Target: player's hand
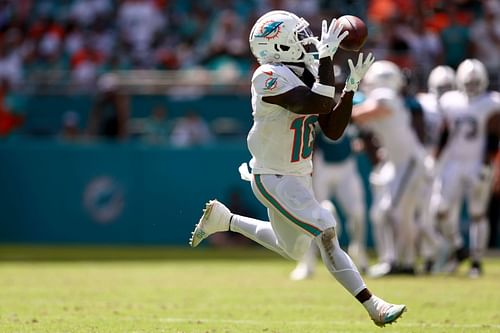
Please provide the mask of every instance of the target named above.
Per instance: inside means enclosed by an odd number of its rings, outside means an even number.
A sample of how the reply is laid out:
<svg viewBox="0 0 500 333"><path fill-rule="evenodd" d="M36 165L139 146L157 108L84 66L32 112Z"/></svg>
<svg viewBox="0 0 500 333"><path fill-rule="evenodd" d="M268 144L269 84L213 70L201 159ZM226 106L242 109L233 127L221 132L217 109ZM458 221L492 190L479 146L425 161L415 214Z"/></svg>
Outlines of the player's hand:
<svg viewBox="0 0 500 333"><path fill-rule="evenodd" d="M332 58L336 52L342 40L348 36L349 32L345 30L342 34L341 31L344 25L340 24L336 25L337 19L333 19L328 27L326 19L322 21L322 28L321 39L316 43L316 47L318 50L319 55L319 59L323 58L328 57Z"/></svg>
<svg viewBox="0 0 500 333"><path fill-rule="evenodd" d="M369 68L373 63L375 59L371 52L363 61L363 53L359 53L358 60L355 67L351 59L348 59L348 63L350 68L350 74L346 81L344 91L353 91L353 92L357 91L360 82L366 73Z"/></svg>

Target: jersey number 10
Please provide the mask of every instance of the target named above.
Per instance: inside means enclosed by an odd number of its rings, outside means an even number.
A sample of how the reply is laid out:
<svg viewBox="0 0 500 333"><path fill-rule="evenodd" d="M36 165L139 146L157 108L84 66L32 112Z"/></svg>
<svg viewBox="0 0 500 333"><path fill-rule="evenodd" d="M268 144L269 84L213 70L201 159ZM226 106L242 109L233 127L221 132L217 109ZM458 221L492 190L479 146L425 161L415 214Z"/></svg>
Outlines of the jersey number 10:
<svg viewBox="0 0 500 333"><path fill-rule="evenodd" d="M301 158L306 159L310 157L313 151L314 139L315 135L314 126L318 119L317 115L307 116L309 117L304 116L294 119L290 127L290 128L294 133L294 135L291 158L291 162L298 162Z"/></svg>

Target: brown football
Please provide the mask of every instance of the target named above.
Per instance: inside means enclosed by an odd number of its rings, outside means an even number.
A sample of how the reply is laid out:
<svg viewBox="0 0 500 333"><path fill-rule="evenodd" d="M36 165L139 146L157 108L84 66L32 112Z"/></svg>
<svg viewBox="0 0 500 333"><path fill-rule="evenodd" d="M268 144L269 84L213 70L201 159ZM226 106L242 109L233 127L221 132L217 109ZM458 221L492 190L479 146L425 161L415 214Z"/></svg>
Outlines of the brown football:
<svg viewBox="0 0 500 333"><path fill-rule="evenodd" d="M368 35L367 27L363 20L356 16L350 15L345 15L337 18L337 24L343 24L342 32L349 31L349 35L341 42L340 47L345 50L350 51L358 51L362 48L365 43L367 39Z"/></svg>

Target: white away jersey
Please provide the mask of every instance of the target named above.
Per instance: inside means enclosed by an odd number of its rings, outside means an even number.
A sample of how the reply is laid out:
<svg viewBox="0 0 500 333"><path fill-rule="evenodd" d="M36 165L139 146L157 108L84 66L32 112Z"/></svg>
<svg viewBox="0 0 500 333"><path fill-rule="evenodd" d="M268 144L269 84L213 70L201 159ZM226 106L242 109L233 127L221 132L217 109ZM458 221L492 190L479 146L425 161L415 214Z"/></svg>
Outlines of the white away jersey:
<svg viewBox="0 0 500 333"><path fill-rule="evenodd" d="M389 160L397 164L407 161L410 158L416 156L423 156L424 151L411 125L410 112L406 107L402 98L394 90L386 88L379 88L371 91L367 94L366 98L375 101L389 108L391 114L387 116L375 119L362 126L371 130L375 135L387 152L387 156Z"/></svg>
<svg viewBox="0 0 500 333"><path fill-rule="evenodd" d="M266 64L259 67L254 73L251 86L253 115L254 123L247 137L248 147L253 157L250 163L253 174L305 175L312 173L312 156L315 131L314 127L317 120L317 115L302 115L293 113L277 105L267 103L262 101L262 97L282 94L296 87L305 85L288 67L278 64Z"/></svg>
<svg viewBox="0 0 500 333"><path fill-rule="evenodd" d="M459 159L465 162L470 161L480 162L483 156L486 141L487 121L494 112L500 111L500 94L496 92L490 92L474 98L470 99L463 93L459 91L452 91L446 93L441 97L440 102L447 123L449 127L450 135L444 153L446 158L455 159Z"/></svg>
<svg viewBox="0 0 500 333"><path fill-rule="evenodd" d="M438 144L440 135L443 125L443 121L444 117L439 102L437 95L429 93L421 93L417 95L417 99L422 106L425 125L425 147L429 150L434 149Z"/></svg>

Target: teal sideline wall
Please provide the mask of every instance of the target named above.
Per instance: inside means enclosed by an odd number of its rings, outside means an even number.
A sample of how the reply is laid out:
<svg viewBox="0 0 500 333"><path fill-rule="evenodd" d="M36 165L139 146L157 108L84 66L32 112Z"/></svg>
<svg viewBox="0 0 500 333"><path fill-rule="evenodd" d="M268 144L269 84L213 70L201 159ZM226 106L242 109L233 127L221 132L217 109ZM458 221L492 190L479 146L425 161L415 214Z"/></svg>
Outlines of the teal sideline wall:
<svg viewBox="0 0 500 333"><path fill-rule="evenodd" d="M250 99L247 94L236 94L232 95L216 95L184 97L180 96L158 95L132 95L130 101L131 117L147 117L155 106L163 106L168 110L168 119L174 119L183 115L186 111L194 110L207 120L211 121L219 117L231 117L239 120L243 131L250 129L252 117ZM92 96L80 94L72 95L24 95L20 94L13 96L22 112L26 115L25 125L22 131L26 133L41 135L54 135L60 130L64 113L69 110L76 111L80 116L82 128L86 124L92 105Z"/></svg>
<svg viewBox="0 0 500 333"><path fill-rule="evenodd" d="M240 163L249 161L250 156L244 143L220 143L205 147L182 149L144 145L136 143L122 144L69 144L52 141L12 140L8 142L0 142L0 219L0 242L9 243L104 244L141 244L186 245L193 227L200 215L206 201L214 197L226 201L231 190L235 188L240 190L244 199L257 218L266 219L266 211L253 196L249 183L241 180L237 169ZM361 167L367 171L367 164L360 156ZM347 244L347 235L343 233L340 243Z"/></svg>
<svg viewBox="0 0 500 333"><path fill-rule="evenodd" d="M148 244L187 244L193 225L197 222L206 200L216 197L224 200L232 187L240 187L251 208L259 211L259 205L252 195L249 183L241 181L237 169L240 163L248 160L249 156L244 146L240 144L232 144L193 149L173 149L133 144L98 144L76 145L51 142L10 142L0 144L0 209L1 213L0 242ZM96 185L92 194L85 194L93 180ZM95 217L96 212L104 215L104 222ZM260 210L260 218L266 212Z"/></svg>
<svg viewBox="0 0 500 333"><path fill-rule="evenodd" d="M197 222L205 201L213 197L227 199L230 189L239 188L257 218L267 219L266 211L254 197L248 183L240 180L237 167L250 159L244 138L231 144L218 144L208 147L184 149L142 145L138 142L126 144L68 144L39 138L55 136L60 129L63 115L68 110L76 111L81 116L81 128L85 127L94 96L82 94L62 95L20 95L14 96L25 115L25 125L14 140L0 142L0 208L3 213L0 217L0 242L127 244L186 244L193 226ZM215 94L188 96L153 95L131 95L131 117L146 117L155 106L165 106L169 119L175 119L189 110L195 110L207 121L220 117L232 117L241 122L243 132L251 127L251 108L248 94ZM95 211L112 216L104 223L95 217ZM93 182L96 189L92 195L84 195ZM348 244L346 232L341 235L341 244ZM367 170L368 164L360 157L360 166ZM23 134L40 137L23 140Z"/></svg>
<svg viewBox="0 0 500 333"><path fill-rule="evenodd" d="M25 140L21 134L18 138L0 142L0 242L120 244L150 244L185 245L206 201L214 197L226 200L231 189L238 188L257 218L266 219L266 211L254 197L248 183L240 180L237 167L250 158L244 140L215 144L211 146L186 149L142 145L138 142L114 144L99 143L71 144L38 138ZM132 117L146 117L154 106L163 105L169 110L169 117L176 118L188 109L195 109L209 121L221 116L235 117L248 129L251 123L251 111L249 97L245 95L218 95L183 98L161 95L155 96L132 96ZM68 110L76 110L82 117L83 127L92 104L92 95L46 95L42 96L22 96L27 125L20 132L48 135L57 134L63 113ZM368 185L369 163L364 155L359 155L358 162L366 190ZM371 226L368 222L368 244L372 245ZM340 242L347 245L347 234L342 232ZM367 207L371 201L370 191L366 191Z"/></svg>

